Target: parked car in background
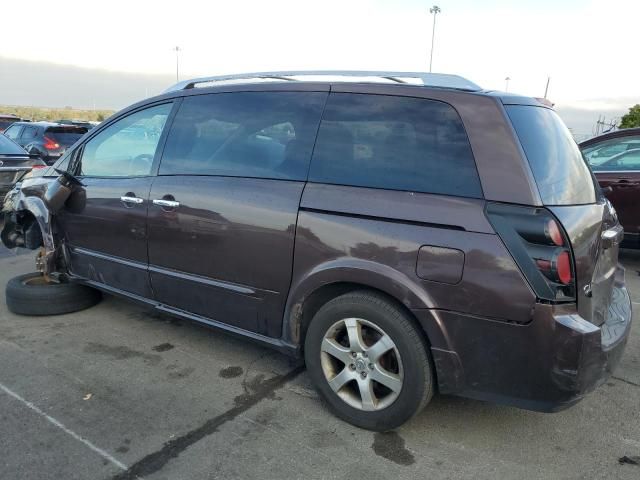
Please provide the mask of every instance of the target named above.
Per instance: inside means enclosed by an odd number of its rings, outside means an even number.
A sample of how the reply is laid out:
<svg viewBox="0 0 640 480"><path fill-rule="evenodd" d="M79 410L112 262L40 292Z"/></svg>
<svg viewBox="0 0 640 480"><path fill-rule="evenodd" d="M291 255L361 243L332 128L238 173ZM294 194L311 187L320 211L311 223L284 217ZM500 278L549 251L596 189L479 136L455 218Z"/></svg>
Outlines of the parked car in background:
<svg viewBox="0 0 640 480"><path fill-rule="evenodd" d="M23 120L19 117L11 114L0 114L0 133L4 132L10 125L18 121L19 121Z"/></svg>
<svg viewBox="0 0 640 480"><path fill-rule="evenodd" d="M320 394L339 417L368 430L393 430L419 412L437 391L550 412L571 406L604 381L620 360L631 326L631 306L617 252L622 230L591 174L572 136L553 109L532 98L485 90L460 76L398 72L276 72L190 80L115 114L80 140L46 175L28 180L6 197L6 247L41 248L40 271L62 284L83 285L130 298L160 311L239 334L305 359L308 373ZM71 303L44 302L24 278L43 279L38 273L13 281L5 296L9 309L20 314L45 314Z"/></svg>
<svg viewBox="0 0 640 480"><path fill-rule="evenodd" d="M589 163L599 183L616 210L625 233L625 246L632 247L640 247L640 128L633 128L620 130L595 137L581 143L580 148L585 158Z"/></svg>
<svg viewBox="0 0 640 480"><path fill-rule="evenodd" d="M33 169L45 168L47 165L41 159L29 154L20 146L2 134L0 134L0 207L6 193L13 188L14 185Z"/></svg>
<svg viewBox="0 0 640 480"><path fill-rule="evenodd" d="M6 136L25 148L28 153L38 155L49 165L51 165L60 158L67 148L73 144L88 131L88 128L80 126L67 125L51 122L17 122L13 124L4 132Z"/></svg>

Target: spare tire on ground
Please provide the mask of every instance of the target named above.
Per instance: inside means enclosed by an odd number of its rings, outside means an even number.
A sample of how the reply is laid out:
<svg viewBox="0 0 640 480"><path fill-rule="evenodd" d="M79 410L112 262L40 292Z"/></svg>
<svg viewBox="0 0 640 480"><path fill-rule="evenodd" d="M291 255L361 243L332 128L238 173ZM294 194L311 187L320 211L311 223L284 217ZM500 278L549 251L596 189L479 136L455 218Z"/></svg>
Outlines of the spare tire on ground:
<svg viewBox="0 0 640 480"><path fill-rule="evenodd" d="M47 281L41 273L35 272L14 277L6 284L6 303L9 310L16 314L33 316L54 315L69 313L85 309L97 304L101 298L101 292L82 284L57 282L53 280Z"/></svg>

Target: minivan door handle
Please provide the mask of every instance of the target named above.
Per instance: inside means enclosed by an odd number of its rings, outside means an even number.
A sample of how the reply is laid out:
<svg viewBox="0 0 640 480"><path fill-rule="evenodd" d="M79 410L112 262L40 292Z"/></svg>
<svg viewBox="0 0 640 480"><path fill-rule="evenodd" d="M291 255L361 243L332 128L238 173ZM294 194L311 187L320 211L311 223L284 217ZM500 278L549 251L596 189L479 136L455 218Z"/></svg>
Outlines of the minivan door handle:
<svg viewBox="0 0 640 480"><path fill-rule="evenodd" d="M167 208L176 208L180 206L180 202L174 200L158 199L154 199L152 204Z"/></svg>
<svg viewBox="0 0 640 480"><path fill-rule="evenodd" d="M143 200L145 199L134 196L125 195L120 197L121 202L125 203L126 204L141 204L145 201Z"/></svg>

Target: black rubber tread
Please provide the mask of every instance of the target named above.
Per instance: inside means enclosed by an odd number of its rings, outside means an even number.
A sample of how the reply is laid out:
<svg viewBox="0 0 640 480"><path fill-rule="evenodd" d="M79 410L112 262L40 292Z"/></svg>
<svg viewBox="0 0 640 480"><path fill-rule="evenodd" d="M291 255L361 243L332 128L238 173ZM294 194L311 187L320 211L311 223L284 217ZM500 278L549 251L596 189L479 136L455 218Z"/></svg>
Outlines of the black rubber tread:
<svg viewBox="0 0 640 480"><path fill-rule="evenodd" d="M31 284L25 283L42 275L38 272L13 277L6 285L5 293L7 306L10 311L17 314L33 316L56 315L79 311L90 307L98 303L101 298L100 292L92 288L76 283L61 283Z"/></svg>
<svg viewBox="0 0 640 480"><path fill-rule="evenodd" d="M382 295L375 292L363 290L348 293L330 300L320 309L311 321L305 340L305 360L308 372L320 395L339 418L359 427L376 431L387 431L397 428L418 414L430 401L434 393L434 379L433 368L427 343L412 318ZM335 394L325 379L320 362L320 347L325 333L336 321L350 317L363 318L377 325L391 337L399 351L403 364L405 380L400 394L393 404L382 410L375 412L365 412L352 407Z"/></svg>

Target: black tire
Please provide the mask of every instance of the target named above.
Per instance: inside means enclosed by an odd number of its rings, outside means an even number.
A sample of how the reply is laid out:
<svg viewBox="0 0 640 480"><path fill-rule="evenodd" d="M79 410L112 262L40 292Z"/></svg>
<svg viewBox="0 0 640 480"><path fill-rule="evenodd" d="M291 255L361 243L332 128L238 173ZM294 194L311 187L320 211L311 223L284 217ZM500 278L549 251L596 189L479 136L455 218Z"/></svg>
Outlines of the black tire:
<svg viewBox="0 0 640 480"><path fill-rule="evenodd" d="M328 302L316 313L309 326L305 340L305 360L308 372L320 395L339 418L359 427L376 431L387 431L397 428L409 420L423 409L433 396L434 386L433 369L427 343L412 318L404 311L381 295L374 292L364 291L356 291L338 297ZM380 410L366 411L354 407L341 398L330 386L322 366L321 346L326 333L341 320L350 318L363 319L379 328L391 338L400 356L404 377L399 393L393 402Z"/></svg>
<svg viewBox="0 0 640 480"><path fill-rule="evenodd" d="M74 312L88 308L98 303L101 298L100 292L90 287L74 283L65 283L45 282L43 276L38 272L13 277L6 285L6 303L9 310L16 314L33 316L56 315Z"/></svg>

